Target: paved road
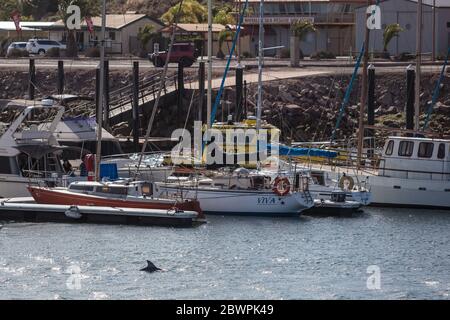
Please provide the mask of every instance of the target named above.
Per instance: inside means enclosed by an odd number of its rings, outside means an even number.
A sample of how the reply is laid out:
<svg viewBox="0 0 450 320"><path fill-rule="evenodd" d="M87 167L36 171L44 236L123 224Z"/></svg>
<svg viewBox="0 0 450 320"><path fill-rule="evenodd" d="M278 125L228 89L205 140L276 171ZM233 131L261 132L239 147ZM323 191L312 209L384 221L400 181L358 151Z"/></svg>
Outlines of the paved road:
<svg viewBox="0 0 450 320"><path fill-rule="evenodd" d="M306 59L301 62L302 67L311 68L319 70L325 69L326 70L334 69L343 70L350 72L353 70L354 62L348 59L342 58L334 60L323 60L319 61ZM156 68L147 59L125 58L118 59L113 57L110 61L110 70L121 70L126 69L130 70L134 61L139 61L141 69L152 69ZM78 60L68 59L63 59L65 62L65 68L70 69L93 69L97 67L99 63L99 59L89 59L83 58ZM376 68L387 72L396 72L404 70L409 64L415 62L393 62L377 61L374 63ZM28 58L20 59L8 59L0 58L0 69L15 69L26 70L28 67ZM36 58L36 67L40 69L53 69L57 68L57 59ZM290 62L285 59L281 60L272 58L266 58L266 67L275 68L289 67ZM430 71L439 70L442 62L430 64L426 62L423 67L424 71ZM257 63L255 59L243 60L243 64L248 68L257 68ZM214 59L214 63L213 67L216 69L224 69L226 61L222 60ZM169 68L177 68L177 64L170 64ZM198 68L198 62L192 66L192 68ZM232 67L236 66L236 62L232 61Z"/></svg>

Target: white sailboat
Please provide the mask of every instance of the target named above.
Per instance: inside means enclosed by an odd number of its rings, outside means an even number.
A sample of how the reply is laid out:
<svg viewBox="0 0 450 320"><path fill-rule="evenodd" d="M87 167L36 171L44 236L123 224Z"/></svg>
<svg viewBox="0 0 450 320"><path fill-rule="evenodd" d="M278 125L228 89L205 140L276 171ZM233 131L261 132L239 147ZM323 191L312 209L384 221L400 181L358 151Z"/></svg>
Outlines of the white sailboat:
<svg viewBox="0 0 450 320"><path fill-rule="evenodd" d="M303 211L313 206L314 202L308 190L308 182L296 188L290 188L291 183L287 177L278 177L274 179L259 170L250 171L242 167L232 172L216 172L213 178L197 178L185 180L176 180L172 182L161 182L155 184L155 193L168 197L179 196L183 198L194 198L199 201L202 209L205 213L251 215L292 216L297 216ZM260 130L261 126L262 86L262 74L264 50L263 44L264 32L263 24L264 6L264 1L260 1L259 47L259 55L258 62L259 68L257 114L256 119L256 131ZM216 123L216 127L221 125Z"/></svg>

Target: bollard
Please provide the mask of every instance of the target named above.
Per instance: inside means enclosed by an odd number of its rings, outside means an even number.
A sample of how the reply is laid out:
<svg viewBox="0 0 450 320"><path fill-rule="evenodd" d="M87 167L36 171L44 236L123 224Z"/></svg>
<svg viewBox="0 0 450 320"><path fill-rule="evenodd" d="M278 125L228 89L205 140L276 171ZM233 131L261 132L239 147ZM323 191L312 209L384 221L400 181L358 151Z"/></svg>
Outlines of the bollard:
<svg viewBox="0 0 450 320"><path fill-rule="evenodd" d="M35 90L36 76L35 61L34 59L30 59L29 62L29 76L28 95L30 100L34 100L35 98Z"/></svg>

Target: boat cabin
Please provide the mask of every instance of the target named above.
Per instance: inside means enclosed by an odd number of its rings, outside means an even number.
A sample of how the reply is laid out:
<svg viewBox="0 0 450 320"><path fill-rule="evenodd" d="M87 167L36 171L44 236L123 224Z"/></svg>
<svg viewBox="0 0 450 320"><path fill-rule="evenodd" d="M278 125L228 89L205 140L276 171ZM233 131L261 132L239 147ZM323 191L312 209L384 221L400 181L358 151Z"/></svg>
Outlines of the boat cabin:
<svg viewBox="0 0 450 320"><path fill-rule="evenodd" d="M379 166L379 175L407 179L450 180L450 140L412 137L389 137L385 144Z"/></svg>
<svg viewBox="0 0 450 320"><path fill-rule="evenodd" d="M126 183L108 182L104 183L100 182L82 181L77 181L79 182L74 182L69 185L68 190L69 191L86 194L94 195L105 196L113 198L122 198L130 196L137 197L151 197L153 194L153 187L151 183L147 182L141 181Z"/></svg>

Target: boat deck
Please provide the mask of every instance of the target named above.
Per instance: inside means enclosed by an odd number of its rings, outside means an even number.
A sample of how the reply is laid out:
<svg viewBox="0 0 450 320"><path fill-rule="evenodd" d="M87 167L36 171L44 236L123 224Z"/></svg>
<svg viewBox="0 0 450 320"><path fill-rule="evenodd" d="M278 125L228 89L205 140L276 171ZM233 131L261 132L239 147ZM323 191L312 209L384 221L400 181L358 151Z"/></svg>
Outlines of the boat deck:
<svg viewBox="0 0 450 320"><path fill-rule="evenodd" d="M179 227L194 227L206 222L206 220L198 218L198 213L193 211L182 211L147 209L89 206L50 205L46 204L37 204L32 197L27 198L17 198L3 199L0 203L0 220L6 221L45 222L80 223L117 224L152 226Z"/></svg>

